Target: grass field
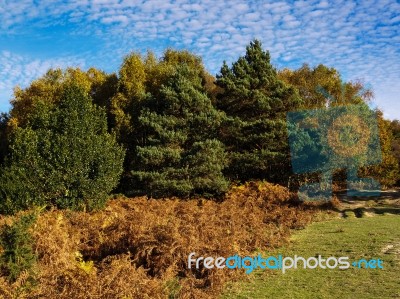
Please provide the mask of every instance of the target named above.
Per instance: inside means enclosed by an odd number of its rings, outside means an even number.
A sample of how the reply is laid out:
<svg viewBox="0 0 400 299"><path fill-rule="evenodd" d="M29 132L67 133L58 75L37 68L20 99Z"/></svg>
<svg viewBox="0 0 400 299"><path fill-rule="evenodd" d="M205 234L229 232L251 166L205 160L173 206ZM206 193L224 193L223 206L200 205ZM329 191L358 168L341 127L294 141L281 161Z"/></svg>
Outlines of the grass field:
<svg viewBox="0 0 400 299"><path fill-rule="evenodd" d="M345 270L333 269L289 269L284 275L278 270L259 270L249 275L248 281L229 285L222 298L373 298L400 298L400 217L396 215L375 215L377 216L360 218L350 217L314 223L303 230L299 231L292 236L292 242L288 246L272 252L267 252L266 255L275 255L292 256L296 254L306 258L320 255L324 257L335 256L348 256L351 260L379 258L383 261L383 269L360 269L351 267Z"/></svg>

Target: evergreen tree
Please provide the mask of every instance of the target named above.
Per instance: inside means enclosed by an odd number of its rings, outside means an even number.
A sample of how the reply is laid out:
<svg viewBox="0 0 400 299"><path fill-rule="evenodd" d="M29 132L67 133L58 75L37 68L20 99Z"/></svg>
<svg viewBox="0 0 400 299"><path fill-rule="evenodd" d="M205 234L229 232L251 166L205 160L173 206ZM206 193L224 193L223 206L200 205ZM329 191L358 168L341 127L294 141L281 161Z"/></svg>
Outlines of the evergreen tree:
<svg viewBox="0 0 400 299"><path fill-rule="evenodd" d="M276 69L271 65L269 51L263 51L260 41L254 40L246 49L246 55L240 58L229 68L225 61L217 78L216 84L224 90L217 97L216 106L227 114L227 119L222 129L221 139L227 147L230 163L226 173L231 179L243 181L251 179L266 179L277 182L284 182L290 173L289 151L287 139L286 118L286 112L298 108L301 102L296 90L278 79Z"/></svg>
<svg viewBox="0 0 400 299"><path fill-rule="evenodd" d="M92 103L83 89L73 85L65 88L62 93L58 105L51 107L45 103L38 100L34 105L27 119L26 126L16 128L11 142L9 155L6 159L0 178L0 207L3 212L10 213L35 205L54 205L61 208L83 209L90 210L101 206L105 203L108 193L117 185L122 169L124 151L116 142L114 137L107 132L107 122L105 110Z"/></svg>
<svg viewBox="0 0 400 299"><path fill-rule="evenodd" d="M119 72L118 89L116 94L112 97L110 113L111 125L117 137L117 140L125 147L127 152L124 165L124 174L119 189L123 192L129 191L138 182L132 182L130 171L135 163L136 147L143 144L139 118L147 97L151 96L158 99L162 98L161 92L162 86L166 85L168 81L175 72L177 67L184 64L189 68L195 70L196 76L201 76L201 84L208 95L213 95L214 91L213 77L207 73L203 65L201 58L186 50L179 50L167 49L159 60L150 50L145 57L138 53L132 53L125 57Z"/></svg>
<svg viewBox="0 0 400 299"><path fill-rule="evenodd" d="M225 164L224 149L222 144L216 139L218 127L222 120L223 114L219 113L212 105L210 100L204 92L198 70L191 69L185 63L176 67L175 72L161 89L158 96L149 96L141 112L139 119L141 136L137 139L142 141L136 148L136 157L132 174L136 179L142 191L152 196L158 197L175 195L185 197L196 194L207 195L219 195L227 189L227 183L222 174L222 170Z"/></svg>

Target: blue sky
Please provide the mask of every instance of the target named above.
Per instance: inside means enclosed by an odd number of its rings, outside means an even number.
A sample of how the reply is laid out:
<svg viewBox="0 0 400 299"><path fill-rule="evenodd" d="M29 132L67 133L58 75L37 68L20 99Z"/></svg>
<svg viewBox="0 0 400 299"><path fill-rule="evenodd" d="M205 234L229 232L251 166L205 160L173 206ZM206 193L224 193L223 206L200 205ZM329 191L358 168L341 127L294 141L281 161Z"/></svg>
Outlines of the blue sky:
<svg viewBox="0 0 400 299"><path fill-rule="evenodd" d="M254 38L260 39L265 49L270 51L273 64L277 67L299 68L304 62L314 65L321 63L337 68L346 80L362 80L375 91L375 104L382 109L388 118L400 118L400 2L392 0L338 1L276 1L202 0L198 1L176 0L125 1L121 0L78 0L74 1L42 0L26 0L16 1L0 0L0 111L8 111L14 85L27 86L30 81L42 75L51 67L79 66L85 69L94 66L109 72L117 71L124 55L132 51L144 52L150 48L160 55L166 47L189 49L202 57L208 70L215 75L225 59L230 63L244 53L246 45Z"/></svg>

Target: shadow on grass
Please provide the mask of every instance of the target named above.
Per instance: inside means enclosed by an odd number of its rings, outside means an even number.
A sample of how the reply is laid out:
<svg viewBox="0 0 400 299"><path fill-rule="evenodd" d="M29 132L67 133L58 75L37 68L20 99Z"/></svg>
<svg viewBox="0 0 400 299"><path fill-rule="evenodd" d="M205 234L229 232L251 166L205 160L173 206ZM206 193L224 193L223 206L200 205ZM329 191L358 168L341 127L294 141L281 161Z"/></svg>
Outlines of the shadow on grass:
<svg viewBox="0 0 400 299"><path fill-rule="evenodd" d="M347 190L343 190L334 192L334 194L340 201L347 202L358 202L369 201L374 200L380 202L378 201L396 200L400 200L400 190L395 189L397 190L388 190L382 191L380 192L380 196L348 196L347 194Z"/></svg>

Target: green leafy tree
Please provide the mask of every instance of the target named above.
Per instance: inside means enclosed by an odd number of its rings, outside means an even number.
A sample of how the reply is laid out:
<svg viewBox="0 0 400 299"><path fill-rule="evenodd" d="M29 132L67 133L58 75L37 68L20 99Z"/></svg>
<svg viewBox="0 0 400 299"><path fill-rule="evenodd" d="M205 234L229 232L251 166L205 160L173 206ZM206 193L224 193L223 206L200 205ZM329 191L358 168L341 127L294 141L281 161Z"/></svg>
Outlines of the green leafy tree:
<svg viewBox="0 0 400 299"><path fill-rule="evenodd" d="M394 123L384 119L382 111L377 110L377 118L379 126L379 135L382 160L380 164L364 168L360 170L360 173L365 176L369 176L373 177L381 183L384 187L390 187L394 185L398 182L400 174L399 159L399 154L396 150L396 131L392 129Z"/></svg>
<svg viewBox="0 0 400 299"><path fill-rule="evenodd" d="M347 82L343 82L340 74L335 68L331 68L321 64L315 67L311 67L307 64L305 64L297 70L291 70L286 68L278 72L278 76L280 79L298 89L300 95L303 101L302 108L310 109L321 108L330 105L337 105L358 104L369 101L373 95L372 91L364 86L364 85L361 81Z"/></svg>
<svg viewBox="0 0 400 299"><path fill-rule="evenodd" d="M341 77L340 73L335 69L321 64L315 67L305 64L297 70L284 69L278 73L279 78L298 89L300 95L303 100L302 108L309 109L324 109L325 107L346 106L354 104L361 105L366 105L373 97L373 92L369 89L360 81L354 81L344 82ZM383 118L382 114L379 110L377 114L379 126L380 145L382 157L382 161L379 165L364 167L360 170L360 175L365 176L371 176L380 181L383 186L391 186L396 182L399 171L398 163L396 163L396 158L392 148L396 143L388 124ZM337 170L335 173L335 179L344 185L347 179L345 170ZM311 178L314 174L304 176Z"/></svg>
<svg viewBox="0 0 400 299"><path fill-rule="evenodd" d="M113 74L107 74L99 70L94 68L84 71L78 68L68 68L64 70L58 69L50 69L46 74L32 82L27 88L23 89L17 86L14 90L14 96L11 102L10 119L8 124L11 128L24 127L30 114L35 106L37 102L41 102L49 106L56 105L59 101L64 88L72 84L79 86L87 95L91 97L96 104L109 110L111 96L116 93L117 77Z"/></svg>
<svg viewBox="0 0 400 299"><path fill-rule="evenodd" d="M398 120L394 120L390 122L389 127L390 132L391 130L392 136L392 142L391 147L392 145L392 154L396 160L399 170L400 168L400 121ZM398 187L400 184L400 170L398 176L397 174L396 183L395 183Z"/></svg>
<svg viewBox="0 0 400 299"><path fill-rule="evenodd" d="M228 183L223 177L222 170L225 165L225 155L223 145L216 139L218 128L223 118L222 114L213 107L210 100L204 92L198 70L191 69L184 63L178 66L165 85L161 89L158 97L149 96L141 112L139 119L141 136L137 136L141 143L136 147L134 168L132 174L137 180L137 186L144 192L152 196L158 197L175 195L185 197L197 194L206 195L218 195L226 190Z"/></svg>
<svg viewBox="0 0 400 299"><path fill-rule="evenodd" d="M224 91L217 96L216 106L225 112L228 118L223 127L221 138L228 150L230 163L226 173L231 179L243 181L251 179L266 179L277 182L285 182L290 172L289 151L287 139L286 118L286 112L298 108L301 102L296 90L278 79L277 72L271 64L269 52L263 50L260 42L256 40L247 45L245 56L241 57L229 68L225 61L217 78L216 84Z"/></svg>
<svg viewBox="0 0 400 299"><path fill-rule="evenodd" d="M38 100L34 105L25 126L16 128L10 146L10 152L5 162L0 178L0 207L3 212L10 213L35 205L53 205L61 208L65 208L89 210L100 207L105 203L108 193L117 185L122 169L124 151L116 142L115 138L107 132L107 122L105 110L95 105L82 88L73 85L65 87L61 94L58 105L50 106Z"/></svg>

